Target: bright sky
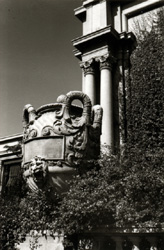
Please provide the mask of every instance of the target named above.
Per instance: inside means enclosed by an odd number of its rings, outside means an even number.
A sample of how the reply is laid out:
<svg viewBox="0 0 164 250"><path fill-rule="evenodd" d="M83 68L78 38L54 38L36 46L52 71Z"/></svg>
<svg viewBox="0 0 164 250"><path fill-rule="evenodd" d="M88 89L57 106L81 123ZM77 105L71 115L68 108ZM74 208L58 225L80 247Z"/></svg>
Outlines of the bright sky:
<svg viewBox="0 0 164 250"><path fill-rule="evenodd" d="M61 94L65 94L71 90L81 90L81 70L79 66L79 61L73 55L73 48L71 40L82 35L82 24L74 15L74 9L81 6L82 0L0 0L0 137L18 133L22 133L22 114L24 106L29 103L33 105L36 109L45 104L55 102L57 97Z"/></svg>

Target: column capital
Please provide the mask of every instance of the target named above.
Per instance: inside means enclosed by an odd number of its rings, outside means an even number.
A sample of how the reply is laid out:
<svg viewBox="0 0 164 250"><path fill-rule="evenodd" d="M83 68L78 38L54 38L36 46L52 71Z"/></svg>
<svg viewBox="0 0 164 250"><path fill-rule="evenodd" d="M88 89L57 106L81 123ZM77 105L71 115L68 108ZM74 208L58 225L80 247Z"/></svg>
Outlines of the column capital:
<svg viewBox="0 0 164 250"><path fill-rule="evenodd" d="M83 69L84 73L84 75L89 74L94 74L95 73L94 64L95 60L93 58L89 60L84 62L80 63L80 67Z"/></svg>
<svg viewBox="0 0 164 250"><path fill-rule="evenodd" d="M96 61L100 62L100 67L101 71L103 69L109 69L111 70L113 65L116 61L116 58L109 53L106 54L97 58L96 57Z"/></svg>

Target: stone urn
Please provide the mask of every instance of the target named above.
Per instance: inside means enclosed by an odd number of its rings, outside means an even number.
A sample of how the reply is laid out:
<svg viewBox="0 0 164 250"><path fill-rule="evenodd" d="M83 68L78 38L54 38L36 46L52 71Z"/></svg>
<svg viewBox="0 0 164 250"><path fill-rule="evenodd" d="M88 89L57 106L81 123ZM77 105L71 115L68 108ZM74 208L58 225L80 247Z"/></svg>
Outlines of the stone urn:
<svg viewBox="0 0 164 250"><path fill-rule="evenodd" d="M51 188L52 192L62 193L68 191L68 180L76 173L77 169L84 160L96 158L99 154L101 128L102 114L102 108L98 105L92 106L89 97L85 94L79 91L72 91L64 95L62 95L57 98L57 102L45 105L36 110L29 104L24 107L23 116L23 125L24 129L23 142L23 161L22 165L24 176L30 188L35 192L39 189L43 189L45 190ZM76 99L82 102L82 108L71 104Z"/></svg>

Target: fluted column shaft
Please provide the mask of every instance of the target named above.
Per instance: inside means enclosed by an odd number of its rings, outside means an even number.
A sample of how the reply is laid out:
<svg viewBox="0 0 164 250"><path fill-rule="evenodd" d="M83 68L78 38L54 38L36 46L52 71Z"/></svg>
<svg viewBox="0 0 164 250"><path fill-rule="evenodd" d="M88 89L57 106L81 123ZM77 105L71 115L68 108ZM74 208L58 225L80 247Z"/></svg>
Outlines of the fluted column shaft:
<svg viewBox="0 0 164 250"><path fill-rule="evenodd" d="M93 105L97 104L96 103L96 94L95 77L94 61L92 58L91 60L81 63L81 65L80 65L83 70L84 74L83 87L82 91L90 97L92 104Z"/></svg>

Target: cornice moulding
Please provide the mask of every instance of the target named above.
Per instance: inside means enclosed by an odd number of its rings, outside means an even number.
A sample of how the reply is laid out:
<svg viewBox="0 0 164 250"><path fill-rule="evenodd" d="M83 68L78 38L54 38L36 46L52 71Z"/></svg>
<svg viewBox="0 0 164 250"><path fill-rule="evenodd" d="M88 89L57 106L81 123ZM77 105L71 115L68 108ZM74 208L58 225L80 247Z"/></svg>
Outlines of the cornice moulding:
<svg viewBox="0 0 164 250"><path fill-rule="evenodd" d="M111 25L104 28L91 33L77 38L73 40L72 39L73 45L74 47L79 50L83 49L84 46L88 46L86 45L91 42L91 41L96 43L96 40L102 38L103 38L104 41L104 37L106 40L110 38L116 41L119 40L119 35L117 31L116 31Z"/></svg>
<svg viewBox="0 0 164 250"><path fill-rule="evenodd" d="M22 139L23 135L22 133L20 134L16 134L3 137L0 138L0 144L4 142L13 141L14 141Z"/></svg>
<svg viewBox="0 0 164 250"><path fill-rule="evenodd" d="M157 8L163 6L163 0L149 0L147 1L142 2L138 1L134 1L134 3L130 3L130 4L124 6L122 11L122 15L126 15L127 17L131 17L141 12L141 11L145 11L146 9L146 11L154 9L155 6Z"/></svg>
<svg viewBox="0 0 164 250"><path fill-rule="evenodd" d="M74 12L75 15L82 23L83 21L86 17L86 7L85 9L82 5L81 7L75 9Z"/></svg>

